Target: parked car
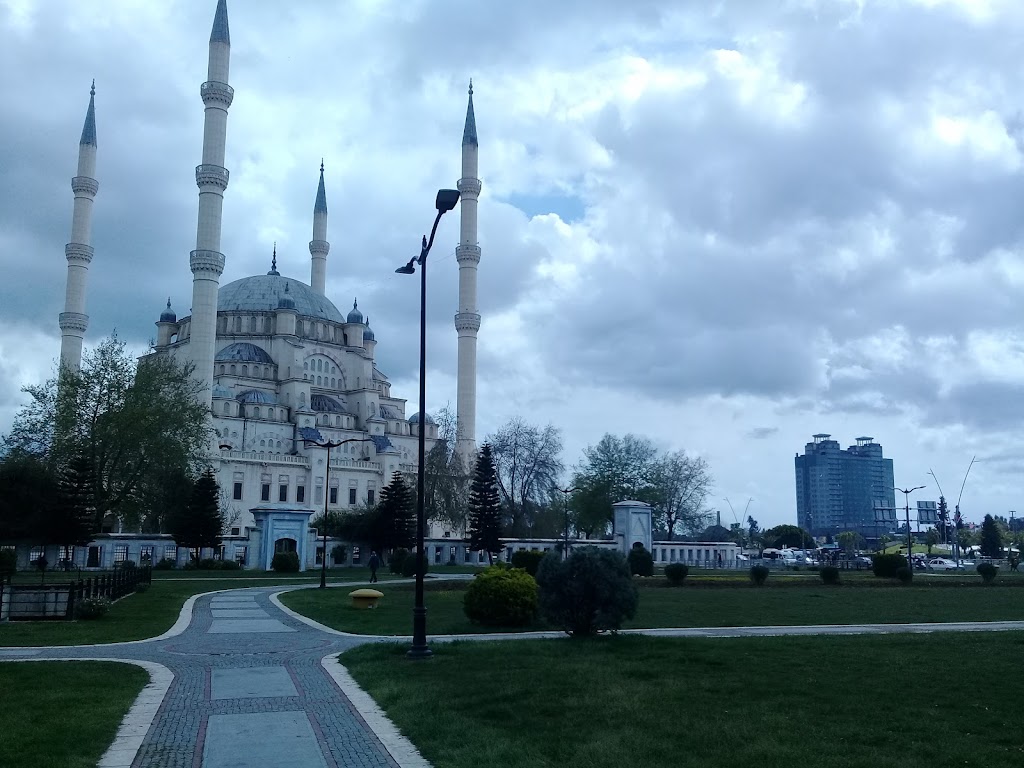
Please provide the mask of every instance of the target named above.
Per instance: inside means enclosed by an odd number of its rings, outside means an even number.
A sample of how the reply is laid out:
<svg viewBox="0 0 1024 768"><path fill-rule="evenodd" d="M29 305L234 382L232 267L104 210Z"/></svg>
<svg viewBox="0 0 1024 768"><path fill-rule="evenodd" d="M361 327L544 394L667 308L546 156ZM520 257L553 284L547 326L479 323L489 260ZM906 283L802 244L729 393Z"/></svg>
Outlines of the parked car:
<svg viewBox="0 0 1024 768"><path fill-rule="evenodd" d="M934 558L928 561L927 566L929 570L952 571L957 570L957 565L954 561L943 558Z"/></svg>
<svg viewBox="0 0 1024 768"><path fill-rule="evenodd" d="M854 558L853 562L856 569L865 568L873 568L873 560L870 556L862 555Z"/></svg>

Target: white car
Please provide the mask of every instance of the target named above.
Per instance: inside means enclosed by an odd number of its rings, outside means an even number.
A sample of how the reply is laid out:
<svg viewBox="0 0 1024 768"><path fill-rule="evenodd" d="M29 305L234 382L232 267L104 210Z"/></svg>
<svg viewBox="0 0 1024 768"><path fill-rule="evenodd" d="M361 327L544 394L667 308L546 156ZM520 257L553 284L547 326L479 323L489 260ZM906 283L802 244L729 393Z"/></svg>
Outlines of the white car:
<svg viewBox="0 0 1024 768"><path fill-rule="evenodd" d="M927 566L929 570L952 571L957 570L957 565L954 561L943 558L934 558L928 561Z"/></svg>

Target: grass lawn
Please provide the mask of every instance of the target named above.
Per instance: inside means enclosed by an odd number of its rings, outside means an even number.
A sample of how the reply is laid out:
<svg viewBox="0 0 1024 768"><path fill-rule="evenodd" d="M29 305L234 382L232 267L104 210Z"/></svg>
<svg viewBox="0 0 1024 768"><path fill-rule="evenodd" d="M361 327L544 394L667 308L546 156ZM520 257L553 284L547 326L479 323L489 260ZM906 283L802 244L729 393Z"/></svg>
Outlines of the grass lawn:
<svg viewBox="0 0 1024 768"><path fill-rule="evenodd" d="M816 576L812 579L757 589L744 582L703 588L693 585L677 588L641 587L638 614L625 626L635 628L971 621L1024 620L1024 590L1017 586L982 586L979 579L939 581L945 577L936 576L934 584L951 584L947 586L896 586L871 577L839 587L825 587ZM411 614L414 598L412 584L381 586L385 596L375 610L355 610L344 592L297 591L280 596L283 604L323 624L339 630L363 634L402 635L411 634ZM469 582L429 583L425 599L430 635L496 631L469 622L463 611L463 594ZM548 629L541 623L525 629Z"/></svg>
<svg viewBox="0 0 1024 768"><path fill-rule="evenodd" d="M319 580L307 578L301 575L267 576L255 581L241 581L236 578L205 578L155 579L149 590L143 593L135 593L115 603L105 618L95 621L8 622L0 625L0 646L73 645L116 642L143 639L161 634L173 625L185 600L195 594L222 589L231 589L279 584L313 583ZM368 580L368 570L353 569L330 574L329 583L340 583Z"/></svg>
<svg viewBox="0 0 1024 768"><path fill-rule="evenodd" d="M368 644L341 655L342 662L435 768L547 768L616 768L644 766L791 768L795 765L819 768L931 768L954 765L1016 768L1024 762L1024 737L1020 728L1014 683L1022 670L1024 633L812 638L671 639L624 636L581 641L546 640L435 644L430 661L408 661L405 646ZM972 684L951 692L948 678L937 666L936 659L955 659L957 679Z"/></svg>
<svg viewBox="0 0 1024 768"><path fill-rule="evenodd" d="M0 663L0 720L3 736L0 740L0 764L6 768L87 768L95 765L113 740L120 722L149 678L145 670L131 665L106 662L33 662L29 663Z"/></svg>

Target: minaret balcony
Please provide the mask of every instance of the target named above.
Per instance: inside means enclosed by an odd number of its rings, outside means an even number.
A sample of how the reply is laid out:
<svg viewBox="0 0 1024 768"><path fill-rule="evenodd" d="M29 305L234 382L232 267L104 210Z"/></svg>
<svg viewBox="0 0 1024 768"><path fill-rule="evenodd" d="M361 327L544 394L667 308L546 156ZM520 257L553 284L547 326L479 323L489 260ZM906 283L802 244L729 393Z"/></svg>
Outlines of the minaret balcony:
<svg viewBox="0 0 1024 768"><path fill-rule="evenodd" d="M479 245L459 244L456 248L456 259L459 264L468 263L475 265L479 263L481 258L481 249Z"/></svg>
<svg viewBox="0 0 1024 768"><path fill-rule="evenodd" d="M457 188L463 198L469 198L474 199L479 196L482 186L481 182L478 178L467 177L458 180L457 184Z"/></svg>
<svg viewBox="0 0 1024 768"><path fill-rule="evenodd" d="M234 89L226 83L215 81L207 81L200 86L201 96L205 106L209 107L214 106L219 106L226 109L232 105L234 93Z"/></svg>
<svg viewBox="0 0 1024 768"><path fill-rule="evenodd" d="M69 265L75 266L88 267L92 260L94 255L94 248L88 245L80 243L73 242L65 244L65 254Z"/></svg>
<svg viewBox="0 0 1024 768"><path fill-rule="evenodd" d="M330 248L329 242L320 240L312 240L309 244L309 250L312 255L319 255L321 254L325 256L329 254Z"/></svg>
<svg viewBox="0 0 1024 768"><path fill-rule="evenodd" d="M59 314L59 326L62 331L75 331L84 334L88 327L89 316L84 314L72 312L64 312Z"/></svg>
<svg viewBox="0 0 1024 768"><path fill-rule="evenodd" d="M97 194L99 185L97 180L93 178L84 176L77 176L71 179L71 188L76 196L83 196L92 198Z"/></svg>
<svg viewBox="0 0 1024 768"><path fill-rule="evenodd" d="M471 313L461 312L455 315L455 327L458 332L478 332L481 324L481 315L477 313Z"/></svg>
<svg viewBox="0 0 1024 768"><path fill-rule="evenodd" d="M229 181L229 171L222 166L210 164L201 164L196 167L196 182L198 187L202 188L211 186L223 191L227 188Z"/></svg>
<svg viewBox="0 0 1024 768"><path fill-rule="evenodd" d="M211 273L218 278L222 274L225 263L225 255L219 252L208 250L196 250L191 252L190 257L190 264L191 270L194 275L201 273Z"/></svg>

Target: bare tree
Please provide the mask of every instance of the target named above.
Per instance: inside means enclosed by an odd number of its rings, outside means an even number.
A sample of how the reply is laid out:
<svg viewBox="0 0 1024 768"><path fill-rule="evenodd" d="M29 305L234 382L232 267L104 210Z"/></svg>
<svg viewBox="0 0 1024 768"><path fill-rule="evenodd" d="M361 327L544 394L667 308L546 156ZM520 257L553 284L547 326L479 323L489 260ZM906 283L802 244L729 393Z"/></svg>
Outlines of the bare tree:
<svg viewBox="0 0 1024 768"><path fill-rule="evenodd" d="M710 518L710 513L704 505L711 486L712 480L707 463L702 457L689 457L683 449L664 455L656 460L648 476L651 490L651 502L655 516L666 528L668 539L672 540L677 528L687 531L699 530L705 526Z"/></svg>
<svg viewBox="0 0 1024 768"><path fill-rule="evenodd" d="M493 451L498 485L505 511L507 532L514 535L531 533L536 513L550 502L551 496L565 468L561 460L562 444L561 431L549 423L545 428L530 424L515 416L486 439Z"/></svg>
<svg viewBox="0 0 1024 768"><path fill-rule="evenodd" d="M448 405L436 414L435 420L438 427L438 438L425 457L424 487L426 516L430 520L444 523L461 532L466 528L470 478L461 458L456 451L456 415ZM415 474L410 481L415 489Z"/></svg>

